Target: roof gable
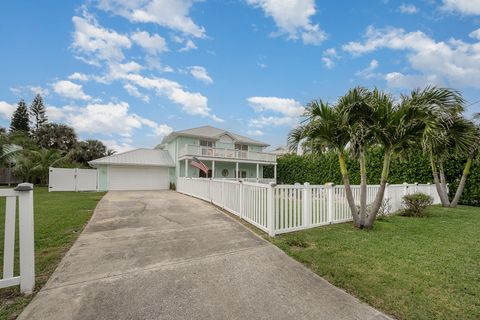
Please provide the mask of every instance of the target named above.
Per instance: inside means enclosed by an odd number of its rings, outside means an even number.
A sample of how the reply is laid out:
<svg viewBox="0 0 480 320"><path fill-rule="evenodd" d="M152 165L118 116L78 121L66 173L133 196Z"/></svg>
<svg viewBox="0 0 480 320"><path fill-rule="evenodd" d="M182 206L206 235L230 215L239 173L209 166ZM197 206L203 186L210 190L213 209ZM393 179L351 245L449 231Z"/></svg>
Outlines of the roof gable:
<svg viewBox="0 0 480 320"><path fill-rule="evenodd" d="M270 146L263 142L259 141L237 134L233 133L229 131L210 126L205 126L189 129L173 132L162 140L162 143L166 143L172 140L178 136L184 136L202 138L207 138L217 140L219 140L221 136L226 134L232 138L236 142L255 145L267 147L265 146Z"/></svg>

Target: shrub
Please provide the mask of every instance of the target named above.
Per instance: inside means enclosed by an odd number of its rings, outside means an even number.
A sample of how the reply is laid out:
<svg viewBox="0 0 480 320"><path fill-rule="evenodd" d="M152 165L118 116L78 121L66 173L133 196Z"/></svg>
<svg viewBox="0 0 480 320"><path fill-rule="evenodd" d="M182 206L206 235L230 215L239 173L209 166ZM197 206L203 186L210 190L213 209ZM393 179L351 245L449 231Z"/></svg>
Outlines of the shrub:
<svg viewBox="0 0 480 320"><path fill-rule="evenodd" d="M176 190L176 186L175 183L171 182L170 181L169 188L169 189L175 191Z"/></svg>
<svg viewBox="0 0 480 320"><path fill-rule="evenodd" d="M402 215L407 216L420 217L428 216L426 208L433 203L433 198L427 194L421 193L415 193L413 194L405 195L403 198L403 203L405 208Z"/></svg>

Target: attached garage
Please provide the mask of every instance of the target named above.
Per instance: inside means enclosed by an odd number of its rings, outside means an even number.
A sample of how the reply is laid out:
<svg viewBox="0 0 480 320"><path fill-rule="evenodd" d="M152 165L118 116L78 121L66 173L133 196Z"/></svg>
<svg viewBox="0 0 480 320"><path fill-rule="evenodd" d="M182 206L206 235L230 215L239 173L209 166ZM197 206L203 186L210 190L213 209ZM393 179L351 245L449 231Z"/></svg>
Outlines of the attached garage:
<svg viewBox="0 0 480 320"><path fill-rule="evenodd" d="M99 190L164 190L169 188L171 174L174 170L174 164L168 152L164 150L148 149L138 149L114 155L91 161L90 165L98 168L99 176Z"/></svg>

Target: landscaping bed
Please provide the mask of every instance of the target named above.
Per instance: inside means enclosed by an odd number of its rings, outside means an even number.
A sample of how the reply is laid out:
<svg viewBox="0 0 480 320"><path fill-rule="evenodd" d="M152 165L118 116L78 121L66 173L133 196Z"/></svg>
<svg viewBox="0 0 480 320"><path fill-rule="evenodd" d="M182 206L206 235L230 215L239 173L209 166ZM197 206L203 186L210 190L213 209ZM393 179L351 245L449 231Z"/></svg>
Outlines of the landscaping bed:
<svg viewBox="0 0 480 320"><path fill-rule="evenodd" d="M429 218L415 218L396 216L376 221L373 231L361 231L353 228L351 223L316 228L269 238L273 243L290 255L333 284L356 296L365 302L399 319L480 319L480 208L462 206L455 209L436 207L429 208Z"/></svg>
<svg viewBox="0 0 480 320"><path fill-rule="evenodd" d="M97 203L103 197L104 193L68 192L49 193L46 187L35 187L34 192L35 262L36 272L36 283L35 292L41 289L57 266L60 261L81 232L90 218ZM19 287L0 289L0 319L14 319L35 295L25 296L19 293ZM3 265L3 249L5 209L5 198L1 197L0 202L0 266ZM15 263L15 274L18 274L18 215L17 220Z"/></svg>

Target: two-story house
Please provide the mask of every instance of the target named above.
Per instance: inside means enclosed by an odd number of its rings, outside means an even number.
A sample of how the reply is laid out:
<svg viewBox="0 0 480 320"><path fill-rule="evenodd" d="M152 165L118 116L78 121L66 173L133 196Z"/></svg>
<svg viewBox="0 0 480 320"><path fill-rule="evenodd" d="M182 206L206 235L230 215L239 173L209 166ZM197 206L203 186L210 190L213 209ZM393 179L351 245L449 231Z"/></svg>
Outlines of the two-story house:
<svg viewBox="0 0 480 320"><path fill-rule="evenodd" d="M224 130L210 126L205 126L196 128L173 132L164 138L161 144L154 149L138 149L94 160L89 163L98 169L99 175L98 180L99 190L150 190L167 189L170 183L176 183L178 177L212 178L219 179L240 179L252 181L264 181L263 176L264 166L274 166L274 179L276 179L276 155L264 151L268 144ZM191 161L195 158L203 162L209 169L207 174L195 167L191 166Z"/></svg>

